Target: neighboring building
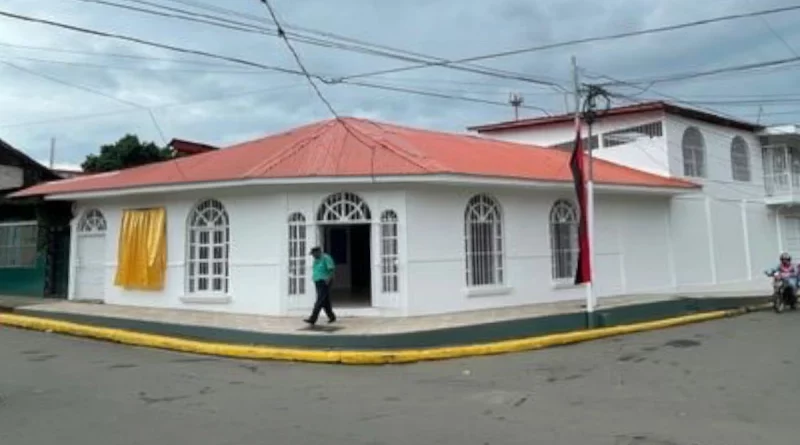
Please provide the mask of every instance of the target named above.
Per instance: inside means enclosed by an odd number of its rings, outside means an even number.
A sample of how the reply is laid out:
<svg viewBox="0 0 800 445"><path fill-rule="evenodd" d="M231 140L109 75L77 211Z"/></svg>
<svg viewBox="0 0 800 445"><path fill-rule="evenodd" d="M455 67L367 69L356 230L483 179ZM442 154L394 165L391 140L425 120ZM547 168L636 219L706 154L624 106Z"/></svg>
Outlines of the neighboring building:
<svg viewBox="0 0 800 445"><path fill-rule="evenodd" d="M62 179L58 174L41 165L20 151L0 139L0 294L33 296L66 297L67 291L69 243L69 223L71 216L71 204L67 202L43 202L40 198L10 199L6 196L27 187L42 183Z"/></svg>
<svg viewBox="0 0 800 445"><path fill-rule="evenodd" d="M342 314L397 316L440 313L584 298L585 290L572 284L576 263L577 214L572 199L574 191L568 164L569 152L347 118L321 122L232 147L125 170L75 178L29 188L14 196L76 201L77 212L72 224L70 299L99 299L112 304L278 315L306 315L315 300L308 253L312 245L322 245L337 261L334 298ZM693 182L667 178L599 160L593 166L597 180L597 292L601 295L676 290L671 268L678 253L671 251L669 225L673 197L699 189ZM138 233L129 222L137 218L141 222ZM120 286L114 285L118 268L122 271Z"/></svg>
<svg viewBox="0 0 800 445"><path fill-rule="evenodd" d="M86 174L82 170L60 169L50 169L61 178L64 179L75 178L73 177L81 176Z"/></svg>
<svg viewBox="0 0 800 445"><path fill-rule="evenodd" d="M179 139L172 139L167 146L171 148L174 158L182 157L194 155L217 150L218 148L213 146L196 142Z"/></svg>
<svg viewBox="0 0 800 445"><path fill-rule="evenodd" d="M654 102L612 109L593 125L592 148L595 157L667 177L689 180L702 185L702 189L671 198L669 219L664 223L668 229L670 242L666 250L658 245L648 247L656 257L670 257L669 267L663 270L663 276L653 281L655 287L670 283L679 290L725 289L732 290L760 289L764 287L763 269L777 262L778 253L784 249L800 260L800 174L800 134L795 126L767 128L664 102ZM469 128L488 138L561 148L571 147L574 139L574 122L572 116L565 115L477 126ZM602 215L597 215L596 222L602 226Z"/></svg>

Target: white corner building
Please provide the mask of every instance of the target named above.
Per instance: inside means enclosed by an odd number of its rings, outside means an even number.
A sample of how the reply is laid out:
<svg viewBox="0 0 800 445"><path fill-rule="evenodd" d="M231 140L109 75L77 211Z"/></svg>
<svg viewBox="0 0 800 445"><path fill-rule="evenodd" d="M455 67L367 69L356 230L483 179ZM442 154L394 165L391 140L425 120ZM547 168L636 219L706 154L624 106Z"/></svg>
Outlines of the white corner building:
<svg viewBox="0 0 800 445"><path fill-rule="evenodd" d="M15 195L74 201L69 299L100 300L108 304L268 315L306 315L315 300L308 251L320 244L337 262L333 304L341 315L413 316L584 299L585 289L572 283L577 263L577 209L569 163L575 127L570 115L479 126L477 136L447 134L351 118L321 122L235 146L137 168L52 182L21 191ZM775 262L781 249L800 257L800 214L791 210L800 197L800 136L795 128L768 129L665 103L651 103L612 110L593 126L595 193L595 293L598 297L727 290L748 292L769 288L761 271ZM153 291L127 290L114 285L120 244L119 233L124 209L164 208L167 220L167 259L164 289Z"/></svg>

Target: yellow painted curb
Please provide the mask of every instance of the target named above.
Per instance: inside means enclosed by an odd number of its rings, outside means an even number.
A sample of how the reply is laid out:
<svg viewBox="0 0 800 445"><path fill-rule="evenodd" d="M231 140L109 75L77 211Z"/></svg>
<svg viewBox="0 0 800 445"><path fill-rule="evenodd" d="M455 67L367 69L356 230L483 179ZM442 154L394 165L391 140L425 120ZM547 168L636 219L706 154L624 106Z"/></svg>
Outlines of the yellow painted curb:
<svg viewBox="0 0 800 445"><path fill-rule="evenodd" d="M184 339L118 329L98 327L37 317L0 313L0 325L97 339L131 345L163 349L182 352L236 358L364 365L393 364L481 356L534 350L588 341L602 338L665 328L744 314L751 309L739 309L708 312L640 323L519 339L472 345L419 349L387 350L323 350L227 344Z"/></svg>

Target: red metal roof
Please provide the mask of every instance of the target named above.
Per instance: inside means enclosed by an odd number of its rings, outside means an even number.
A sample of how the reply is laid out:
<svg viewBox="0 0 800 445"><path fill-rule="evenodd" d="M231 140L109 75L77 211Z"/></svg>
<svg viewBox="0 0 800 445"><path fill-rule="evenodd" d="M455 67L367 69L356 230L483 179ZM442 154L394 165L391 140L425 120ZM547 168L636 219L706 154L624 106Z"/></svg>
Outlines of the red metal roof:
<svg viewBox="0 0 800 445"><path fill-rule="evenodd" d="M123 189L150 186L257 179L419 175L450 174L538 181L572 181L568 164L570 152L495 140L469 135L459 135L404 127L355 118L319 122L267 137L218 150L124 170L47 183L21 191L15 196L49 195ZM599 183L630 186L692 188L698 186L690 182L659 176L597 159L594 168L595 180Z"/></svg>
<svg viewBox="0 0 800 445"><path fill-rule="evenodd" d="M661 101L654 101L620 107L612 108L597 118L601 119L607 117L626 115L654 111L660 111L723 126L731 127L747 131L756 131L764 128L759 125L728 118L707 112L686 107L676 105ZM541 117L474 126L468 127L468 130L480 132L489 132L513 129L530 128L570 122L574 121L574 114L561 114L563 115Z"/></svg>

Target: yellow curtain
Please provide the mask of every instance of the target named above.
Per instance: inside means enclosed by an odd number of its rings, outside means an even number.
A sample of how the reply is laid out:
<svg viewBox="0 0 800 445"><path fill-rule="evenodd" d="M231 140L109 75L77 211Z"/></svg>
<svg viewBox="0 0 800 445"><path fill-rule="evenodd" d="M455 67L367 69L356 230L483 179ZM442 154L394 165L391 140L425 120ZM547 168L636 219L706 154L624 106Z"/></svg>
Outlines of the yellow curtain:
<svg viewBox="0 0 800 445"><path fill-rule="evenodd" d="M119 238L118 261L115 284L129 290L140 290L155 291L163 289L165 277L167 256L166 239L166 213L164 208L153 208L155 209L124 210Z"/></svg>

